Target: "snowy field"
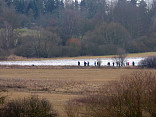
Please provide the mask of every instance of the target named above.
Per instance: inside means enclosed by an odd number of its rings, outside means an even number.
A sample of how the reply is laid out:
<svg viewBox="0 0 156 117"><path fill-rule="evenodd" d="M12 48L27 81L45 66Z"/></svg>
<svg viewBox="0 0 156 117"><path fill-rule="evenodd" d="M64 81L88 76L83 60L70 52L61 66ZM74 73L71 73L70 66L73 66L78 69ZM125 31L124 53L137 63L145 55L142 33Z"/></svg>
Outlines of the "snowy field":
<svg viewBox="0 0 156 117"><path fill-rule="evenodd" d="M78 65L78 61L79 61L81 66L84 66L84 61L88 63L88 61L90 66L94 66L94 62L99 60L102 61L101 65L103 66L107 66L107 63L110 62L111 67L113 64L111 63L115 62L115 60L111 58L104 58L98 59L98 58L96 59L66 59L48 60L32 61L2 61L1 60L0 65L17 65L26 66L24 65L31 66L33 65L38 66L76 66ZM139 58L139 57L137 58L127 58L125 62L129 62L129 65L132 65L132 63L134 60L136 67L138 64L143 58ZM115 65L116 67L116 64Z"/></svg>

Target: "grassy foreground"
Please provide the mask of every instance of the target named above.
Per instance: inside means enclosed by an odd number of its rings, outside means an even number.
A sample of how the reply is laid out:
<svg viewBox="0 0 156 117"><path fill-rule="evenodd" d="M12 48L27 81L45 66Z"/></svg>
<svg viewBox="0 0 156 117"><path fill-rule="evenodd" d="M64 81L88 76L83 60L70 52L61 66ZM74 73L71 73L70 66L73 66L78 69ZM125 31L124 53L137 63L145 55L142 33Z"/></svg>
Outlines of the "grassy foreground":
<svg viewBox="0 0 156 117"><path fill-rule="evenodd" d="M63 106L67 100L79 97L89 92L97 91L97 89L104 85L106 85L108 81L115 80L119 80L120 76L125 74L129 74L135 71L139 71L139 69L89 69L85 68L87 69L0 69L0 86L8 88L8 100L12 99L26 97L31 95L32 94L38 95L40 97L46 98L51 101L54 105L55 109L57 110L60 115L60 117L66 117ZM156 71L156 70L149 70L152 71Z"/></svg>

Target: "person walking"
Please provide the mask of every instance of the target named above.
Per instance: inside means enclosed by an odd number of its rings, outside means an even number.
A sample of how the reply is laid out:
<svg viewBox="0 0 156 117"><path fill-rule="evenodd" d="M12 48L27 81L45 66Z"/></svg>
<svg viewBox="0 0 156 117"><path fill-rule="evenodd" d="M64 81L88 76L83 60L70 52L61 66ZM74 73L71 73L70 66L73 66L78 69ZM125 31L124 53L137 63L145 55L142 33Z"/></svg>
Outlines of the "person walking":
<svg viewBox="0 0 156 117"><path fill-rule="evenodd" d="M88 60L87 66L89 66L89 62Z"/></svg>
<svg viewBox="0 0 156 117"><path fill-rule="evenodd" d="M135 62L133 60L132 65L135 66Z"/></svg>
<svg viewBox="0 0 156 117"><path fill-rule="evenodd" d="M84 65L85 67L87 63L84 61Z"/></svg>
<svg viewBox="0 0 156 117"><path fill-rule="evenodd" d="M78 61L78 66L80 66L80 61Z"/></svg>
<svg viewBox="0 0 156 117"><path fill-rule="evenodd" d="M114 64L115 64L113 61L113 66L114 68Z"/></svg>
<svg viewBox="0 0 156 117"><path fill-rule="evenodd" d="M94 63L94 66L96 66L96 60Z"/></svg>
<svg viewBox="0 0 156 117"><path fill-rule="evenodd" d="M108 62L107 65L110 66L110 62Z"/></svg>

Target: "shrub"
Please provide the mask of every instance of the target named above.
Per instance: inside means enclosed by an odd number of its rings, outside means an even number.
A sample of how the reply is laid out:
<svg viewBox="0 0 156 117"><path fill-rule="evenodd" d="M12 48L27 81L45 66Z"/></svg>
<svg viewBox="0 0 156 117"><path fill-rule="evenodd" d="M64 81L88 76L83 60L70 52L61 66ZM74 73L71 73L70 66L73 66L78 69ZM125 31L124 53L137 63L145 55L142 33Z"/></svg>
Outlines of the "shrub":
<svg viewBox="0 0 156 117"><path fill-rule="evenodd" d="M9 102L2 108L2 112L1 117L56 117L57 115L49 101L45 99L39 99L38 97L34 96L31 97L26 99L14 100L13 100Z"/></svg>
<svg viewBox="0 0 156 117"><path fill-rule="evenodd" d="M6 93L6 90L4 89L0 89L0 106L3 105L7 96L7 95L4 94L5 91Z"/></svg>
<svg viewBox="0 0 156 117"><path fill-rule="evenodd" d="M83 112L82 109L82 105L76 100L69 100L65 106L65 108L64 108L66 113L68 117L81 117L82 116L81 112Z"/></svg>
<svg viewBox="0 0 156 117"><path fill-rule="evenodd" d="M150 56L152 57L148 57L142 60L139 64L139 66L147 68L156 68L156 56Z"/></svg>
<svg viewBox="0 0 156 117"><path fill-rule="evenodd" d="M128 75L122 76L121 80L117 81L110 82L106 87L102 88L97 92L95 94L91 94L85 97L76 100L77 107L82 108L78 110L80 115L81 112L81 117L141 117L149 115L147 116L155 117L156 113L156 76L155 72L143 72L139 71L141 72L135 72L130 75ZM68 113L71 112L70 114L75 113L72 111L76 111L77 114L77 110L73 110L76 108L74 104L75 104L75 99L72 104L72 100L68 105L70 106L74 105L74 108L70 107ZM70 117L76 117L74 116L67 116Z"/></svg>
<svg viewBox="0 0 156 117"><path fill-rule="evenodd" d="M3 111L2 110L4 103L5 105L5 101L7 97L7 95L3 93L7 91L4 89L0 88L0 114L1 116Z"/></svg>

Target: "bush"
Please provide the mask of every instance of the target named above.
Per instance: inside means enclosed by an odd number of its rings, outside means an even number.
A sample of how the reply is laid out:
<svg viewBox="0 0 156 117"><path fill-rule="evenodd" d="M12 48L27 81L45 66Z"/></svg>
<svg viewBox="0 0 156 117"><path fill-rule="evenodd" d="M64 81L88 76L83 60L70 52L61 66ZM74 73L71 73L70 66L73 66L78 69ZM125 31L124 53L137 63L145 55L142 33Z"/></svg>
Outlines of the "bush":
<svg viewBox="0 0 156 117"><path fill-rule="evenodd" d="M0 106L3 105L7 96L7 95L4 94L5 91L6 93L6 90L4 89L0 89Z"/></svg>
<svg viewBox="0 0 156 117"><path fill-rule="evenodd" d="M139 63L139 66L145 68L156 68L156 56L150 56L152 57L148 57L143 60Z"/></svg>
<svg viewBox="0 0 156 117"><path fill-rule="evenodd" d="M9 102L1 109L2 111L1 117L56 117L57 115L49 101L45 99L40 99L37 97L32 96L32 97L26 99L14 100L13 100Z"/></svg>
<svg viewBox="0 0 156 117"><path fill-rule="evenodd" d="M79 117L141 117L146 116L155 117L156 113L156 76L155 72L135 72L130 75L126 75L121 78L121 80L117 81L110 82L107 86L101 89L94 94L91 94L85 97L76 100L75 104L75 100L73 101L68 102L67 106L73 106L73 108L71 107L65 109L68 109L68 117L77 117L73 114L74 112L72 111L76 111L77 115L79 115ZM76 107L74 106L78 105L79 109L75 109Z"/></svg>
<svg viewBox="0 0 156 117"><path fill-rule="evenodd" d="M65 106L65 108L64 108L66 113L68 117L82 117L83 114L80 113L83 112L82 108L83 104L82 106L77 100L69 100Z"/></svg>

